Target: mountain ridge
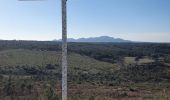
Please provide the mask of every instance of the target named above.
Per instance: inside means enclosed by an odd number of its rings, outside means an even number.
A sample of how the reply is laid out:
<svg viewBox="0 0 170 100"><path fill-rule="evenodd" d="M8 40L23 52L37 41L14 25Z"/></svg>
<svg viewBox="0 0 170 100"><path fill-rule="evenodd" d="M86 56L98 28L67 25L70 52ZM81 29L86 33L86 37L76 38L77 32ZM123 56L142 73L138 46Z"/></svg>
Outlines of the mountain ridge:
<svg viewBox="0 0 170 100"><path fill-rule="evenodd" d="M119 38L117 38L106 36L99 36L101 37L96 37L82 38L75 39L73 38L68 38L68 42L132 42L132 41ZM57 41L61 41L61 39L58 40ZM55 41L57 40L55 40L53 40Z"/></svg>

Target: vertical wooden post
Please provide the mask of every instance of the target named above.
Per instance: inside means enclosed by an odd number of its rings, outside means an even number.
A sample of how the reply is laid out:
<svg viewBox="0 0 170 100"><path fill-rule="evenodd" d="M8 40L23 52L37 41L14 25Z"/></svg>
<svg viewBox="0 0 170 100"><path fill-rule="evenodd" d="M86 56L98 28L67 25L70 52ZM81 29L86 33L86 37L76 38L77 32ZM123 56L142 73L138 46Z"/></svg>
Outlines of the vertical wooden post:
<svg viewBox="0 0 170 100"><path fill-rule="evenodd" d="M62 4L62 100L67 100L67 0L61 0Z"/></svg>

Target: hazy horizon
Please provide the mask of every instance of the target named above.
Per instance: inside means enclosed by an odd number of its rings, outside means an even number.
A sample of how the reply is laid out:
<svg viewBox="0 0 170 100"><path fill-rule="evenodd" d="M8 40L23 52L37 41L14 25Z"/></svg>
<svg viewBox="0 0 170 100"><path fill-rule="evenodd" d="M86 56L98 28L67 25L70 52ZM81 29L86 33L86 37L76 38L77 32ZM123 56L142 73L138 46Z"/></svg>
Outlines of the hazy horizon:
<svg viewBox="0 0 170 100"><path fill-rule="evenodd" d="M0 40L5 41L7 40L7 41L60 41L61 40L61 38L58 39L52 39L52 40L36 40L36 39L34 40L34 39L0 39ZM146 43L170 43L170 42L155 42L155 41L133 41L133 40L128 40L123 38L119 38L119 37L116 38L116 37L107 36L107 37L110 37L115 39L122 39L122 40L128 41L133 43L142 43L143 42L145 43L146 42ZM68 39L74 39L74 40L78 40L84 38L84 39L90 39L90 38L98 38L98 37L103 37L103 36L97 36L97 37L80 37L80 38L68 38ZM122 43L124 43L123 41ZM68 40L70 42L70 41ZM105 37L105 36L104 36ZM105 40L104 40L105 41ZM78 42L78 41L77 41Z"/></svg>
<svg viewBox="0 0 170 100"><path fill-rule="evenodd" d="M170 1L168 0L106 0L91 0L68 0L68 38L83 38L104 36L108 36L116 38L121 38L126 40L148 42L170 42L170 27L169 29L170 23ZM6 0L4 1L0 1L0 39L5 40L39 40L43 41L48 40L61 39L61 4L60 0L54 0L36 1L34 2L30 1L26 2L15 0Z"/></svg>

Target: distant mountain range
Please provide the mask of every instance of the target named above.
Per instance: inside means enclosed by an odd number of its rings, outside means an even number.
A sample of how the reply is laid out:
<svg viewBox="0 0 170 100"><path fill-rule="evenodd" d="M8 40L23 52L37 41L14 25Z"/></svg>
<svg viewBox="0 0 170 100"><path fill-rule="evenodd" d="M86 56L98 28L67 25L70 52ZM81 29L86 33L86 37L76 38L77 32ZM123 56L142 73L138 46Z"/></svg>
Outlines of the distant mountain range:
<svg viewBox="0 0 170 100"><path fill-rule="evenodd" d="M72 38L68 38L68 42L133 42L129 40L120 39L122 38L115 38L107 36L99 36L101 37L97 37L83 38L76 39ZM53 40L56 41L61 41L61 39L59 40Z"/></svg>

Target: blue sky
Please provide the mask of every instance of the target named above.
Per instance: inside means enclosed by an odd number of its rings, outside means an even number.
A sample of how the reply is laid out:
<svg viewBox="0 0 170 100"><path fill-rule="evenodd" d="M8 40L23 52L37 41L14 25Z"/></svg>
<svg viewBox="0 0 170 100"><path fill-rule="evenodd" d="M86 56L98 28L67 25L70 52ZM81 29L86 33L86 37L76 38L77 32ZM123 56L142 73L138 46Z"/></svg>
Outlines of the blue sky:
<svg viewBox="0 0 170 100"><path fill-rule="evenodd" d="M157 42L170 42L170 0L68 0L68 37L74 38L87 37L92 37L101 36L105 35L117 38L122 38L130 40L138 41ZM16 0L0 0L0 39L7 39L9 40L13 39L26 40L50 40L57 39L61 38L61 0L54 0L34 1L36 2L29 1L25 2Z"/></svg>

